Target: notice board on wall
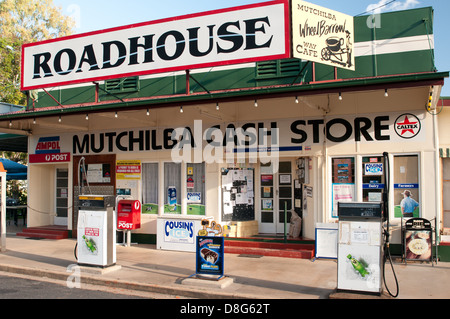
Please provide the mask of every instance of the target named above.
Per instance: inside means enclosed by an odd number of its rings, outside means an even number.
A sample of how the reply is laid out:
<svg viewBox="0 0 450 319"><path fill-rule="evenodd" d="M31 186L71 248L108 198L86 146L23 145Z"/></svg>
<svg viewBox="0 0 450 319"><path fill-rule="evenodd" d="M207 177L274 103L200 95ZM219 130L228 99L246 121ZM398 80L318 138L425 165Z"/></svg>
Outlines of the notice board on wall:
<svg viewBox="0 0 450 319"><path fill-rule="evenodd" d="M254 220L255 216L254 209L254 168L223 168L221 173L222 181L222 221L245 221Z"/></svg>

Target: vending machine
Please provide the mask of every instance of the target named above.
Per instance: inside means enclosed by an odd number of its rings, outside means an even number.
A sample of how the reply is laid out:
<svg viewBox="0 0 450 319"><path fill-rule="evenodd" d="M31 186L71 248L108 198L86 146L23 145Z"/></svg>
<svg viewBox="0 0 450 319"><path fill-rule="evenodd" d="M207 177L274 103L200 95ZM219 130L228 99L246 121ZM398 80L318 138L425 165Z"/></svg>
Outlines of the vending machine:
<svg viewBox="0 0 450 319"><path fill-rule="evenodd" d="M383 256L383 235L382 231L383 221L383 206L381 202L338 202L339 225L338 252L338 272L337 289L343 291L355 291L369 293L382 294Z"/></svg>
<svg viewBox="0 0 450 319"><path fill-rule="evenodd" d="M77 256L79 265L87 266L106 267L113 266L116 262L116 244L114 207L115 197L111 195L80 195L79 198L80 205L79 210L77 230L77 247L78 251Z"/></svg>

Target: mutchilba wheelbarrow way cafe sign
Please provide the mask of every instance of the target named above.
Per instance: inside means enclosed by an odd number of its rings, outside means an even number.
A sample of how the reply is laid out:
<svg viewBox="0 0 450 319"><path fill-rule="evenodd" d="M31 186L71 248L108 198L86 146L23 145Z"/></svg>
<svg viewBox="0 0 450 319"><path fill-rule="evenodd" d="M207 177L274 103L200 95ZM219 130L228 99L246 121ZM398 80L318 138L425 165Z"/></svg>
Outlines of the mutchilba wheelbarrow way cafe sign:
<svg viewBox="0 0 450 319"><path fill-rule="evenodd" d="M353 17L349 18L343 22L338 18L343 16L325 9L320 9L303 1L293 1L291 9L287 0L278 0L268 2L165 19L71 36L22 45L22 76L21 87L23 91L41 88L126 77L250 62L288 58L292 57L291 51L297 52L294 57L331 64L338 67L351 68L354 64L350 54L353 41ZM293 43L291 39L291 18L297 25L293 25ZM328 48L329 53L319 49L319 44ZM298 17L307 20L299 23ZM334 60L345 61L339 64Z"/></svg>

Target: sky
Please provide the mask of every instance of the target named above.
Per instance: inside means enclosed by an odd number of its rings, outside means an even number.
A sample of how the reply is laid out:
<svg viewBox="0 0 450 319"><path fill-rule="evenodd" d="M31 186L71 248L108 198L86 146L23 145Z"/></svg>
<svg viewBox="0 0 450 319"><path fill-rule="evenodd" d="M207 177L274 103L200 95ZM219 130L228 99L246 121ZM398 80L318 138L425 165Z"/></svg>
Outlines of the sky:
<svg viewBox="0 0 450 319"><path fill-rule="evenodd" d="M165 18L175 17L181 15L256 3L267 2L263 0L195 0L191 1L181 0L129 0L125 1L119 0L53 0L54 4L61 7L63 14L70 16L76 21L75 33L81 33ZM432 6L434 11L435 62L438 72L450 71L450 38L448 34L450 29L447 19L450 12L450 0L444 0L323 0L308 0L308 2L353 16ZM441 96L450 96L450 79L446 79Z"/></svg>

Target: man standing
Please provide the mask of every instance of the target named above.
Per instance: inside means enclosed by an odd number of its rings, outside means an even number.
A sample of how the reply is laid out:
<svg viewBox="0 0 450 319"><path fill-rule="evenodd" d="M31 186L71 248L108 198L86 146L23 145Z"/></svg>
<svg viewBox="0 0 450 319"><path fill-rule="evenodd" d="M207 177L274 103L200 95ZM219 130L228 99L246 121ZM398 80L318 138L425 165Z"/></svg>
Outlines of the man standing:
<svg viewBox="0 0 450 319"><path fill-rule="evenodd" d="M406 190L401 194L405 196L404 197L400 204L403 217L413 217L413 213L415 209L415 208L419 206L418 202L411 198L411 192L408 190Z"/></svg>

